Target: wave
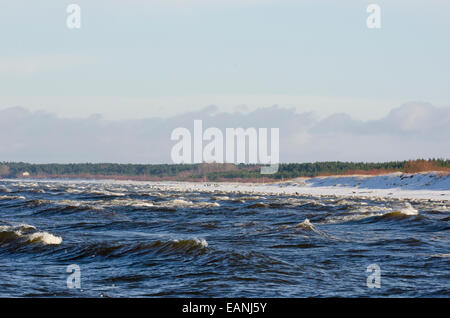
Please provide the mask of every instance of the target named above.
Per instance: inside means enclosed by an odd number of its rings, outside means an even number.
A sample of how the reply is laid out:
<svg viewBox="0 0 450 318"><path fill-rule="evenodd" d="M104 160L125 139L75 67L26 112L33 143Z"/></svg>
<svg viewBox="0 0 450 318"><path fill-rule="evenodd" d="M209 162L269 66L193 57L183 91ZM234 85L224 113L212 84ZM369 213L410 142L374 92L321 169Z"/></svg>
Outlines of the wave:
<svg viewBox="0 0 450 318"><path fill-rule="evenodd" d="M31 243L41 243L47 245L58 245L62 243L62 238L60 237L47 232L38 232L30 234L27 237L27 241Z"/></svg>
<svg viewBox="0 0 450 318"><path fill-rule="evenodd" d="M46 204L55 206L39 212L59 211L72 210L102 210L107 207L152 207L154 206L153 202L149 201L129 199L114 199L109 201L101 200L84 200L86 201L78 200L32 200L28 202L30 204L34 206L44 205Z"/></svg>
<svg viewBox="0 0 450 318"><path fill-rule="evenodd" d="M319 245L311 243L299 243L297 244L282 244L270 246L270 248L276 248L274 249L283 248L294 248L305 249L321 247L323 245Z"/></svg>
<svg viewBox="0 0 450 318"><path fill-rule="evenodd" d="M58 245L62 243L63 239L48 232L41 232L37 231L35 227L31 225L25 224L21 224L16 226L0 226L0 243L17 243L21 245L28 244L33 244L37 243L47 245Z"/></svg>
<svg viewBox="0 0 450 318"><path fill-rule="evenodd" d="M450 253L441 253L439 254L434 254L429 257L436 258L450 258Z"/></svg>
<svg viewBox="0 0 450 318"><path fill-rule="evenodd" d="M204 239L192 238L194 239L176 240L171 240L166 242L158 241L155 242L150 246L158 249L159 251L170 252L178 251L189 252L196 250L205 250L208 246L208 242Z"/></svg>
<svg viewBox="0 0 450 318"><path fill-rule="evenodd" d="M99 202L100 206L104 207L109 206L130 207L142 208L147 207L153 207L154 203L151 201L132 199L113 199L115 200L107 201L103 201Z"/></svg>
<svg viewBox="0 0 450 318"><path fill-rule="evenodd" d="M212 202L197 202L193 205L196 207L220 207L220 204L216 202L210 203Z"/></svg>
<svg viewBox="0 0 450 318"><path fill-rule="evenodd" d="M418 210L412 207L410 203L406 203L406 206L397 210L383 214L380 218L386 220L405 219L409 219L412 217L418 217L418 216L422 217L424 216L420 216Z"/></svg>
<svg viewBox="0 0 450 318"><path fill-rule="evenodd" d="M33 213L36 214L44 214L56 212L98 210L104 210L105 208L118 207L141 208L150 208L154 210L169 211L176 211L176 208L205 208L220 207L220 204L216 202L208 202L204 201L198 202L194 202L181 199L177 199L170 201L165 201L159 202L144 200L124 198L119 199L105 200L51 200L37 199L29 200L25 203L31 208L38 207L44 205L50 205L44 209L46 210L40 210Z"/></svg>
<svg viewBox="0 0 450 318"><path fill-rule="evenodd" d="M314 226L309 220L310 219L305 219L303 222L299 223L294 227L299 228L310 231L315 231L316 233L317 229Z"/></svg>
<svg viewBox="0 0 450 318"><path fill-rule="evenodd" d="M176 200L162 202L158 202L158 204L154 206L156 207L169 208L178 208L176 207L184 208L188 207L195 208L205 208L216 207L220 207L220 204L216 202L208 202L204 201L198 202L187 201L182 199L174 199Z"/></svg>
<svg viewBox="0 0 450 318"><path fill-rule="evenodd" d="M427 245L428 243L420 238L418 237L403 237L401 238L394 238L376 239L375 241L368 243L368 245L375 246L388 246L388 245L392 246L396 249L398 250L402 250L403 249L402 245L417 246L423 245Z"/></svg>
<svg viewBox="0 0 450 318"><path fill-rule="evenodd" d="M257 203L251 204L245 207L249 209L262 208L266 208L269 206L261 202L259 202Z"/></svg>
<svg viewBox="0 0 450 318"><path fill-rule="evenodd" d="M180 240L176 239L171 239L166 241L160 240L152 242L145 242L135 243L127 242L123 243L103 242L96 242L81 246L77 245L73 246L72 250L61 254L64 260L74 260L84 258L98 257L111 258L124 258L133 255L134 257L143 256L149 254L159 254L166 255L183 254L187 255L191 254L195 255L204 253L208 247L208 242L204 239L199 239L195 237L190 239L184 239Z"/></svg>
<svg viewBox="0 0 450 318"><path fill-rule="evenodd" d="M364 220L369 219L375 217L379 217L384 215L384 213L374 213L366 212L364 213L354 214L337 216L329 217L328 217L323 221L319 223L322 224L334 224L351 222Z"/></svg>
<svg viewBox="0 0 450 318"><path fill-rule="evenodd" d="M6 192L7 193L11 192L11 190L5 186L0 186L0 192Z"/></svg>
<svg viewBox="0 0 450 318"><path fill-rule="evenodd" d="M311 201L297 205L298 207L302 209L309 210L317 211L317 210L321 211L329 208L328 206L320 202L316 201Z"/></svg>
<svg viewBox="0 0 450 318"><path fill-rule="evenodd" d="M24 200L27 199L23 196L7 195L2 195L4 196L0 196L0 200Z"/></svg>
<svg viewBox="0 0 450 318"><path fill-rule="evenodd" d="M34 215L51 215L56 213L63 214L61 213L68 214L89 211L96 211L103 210L103 207L95 201L85 201L63 200L46 200L36 199L25 202L28 208L36 209L31 213Z"/></svg>
<svg viewBox="0 0 450 318"><path fill-rule="evenodd" d="M418 210L414 209L410 203L406 202L406 206L399 211L401 213L407 215L417 215L419 214Z"/></svg>
<svg viewBox="0 0 450 318"><path fill-rule="evenodd" d="M404 213L401 211L395 211L387 213L386 213L380 216L379 215L379 219L384 220L404 220L409 219L413 216L418 215L416 214L412 214Z"/></svg>
<svg viewBox="0 0 450 318"><path fill-rule="evenodd" d="M125 196L126 194L122 192L114 192L106 190L87 190L89 191L84 191L85 194L90 194L98 196L112 197L117 196Z"/></svg>
<svg viewBox="0 0 450 318"><path fill-rule="evenodd" d="M244 197L239 197L240 200L248 201L259 200L263 200L266 198L262 196L242 196Z"/></svg>
<svg viewBox="0 0 450 318"><path fill-rule="evenodd" d="M332 240L336 240L341 241L342 239L335 237L324 232L316 228L316 226L311 223L309 219L306 218L303 222L299 223L293 228L298 229L299 229L306 232L312 232L319 235L319 236Z"/></svg>
<svg viewBox="0 0 450 318"><path fill-rule="evenodd" d="M231 200L229 196L214 196L210 198L213 200L222 201L226 201Z"/></svg>
<svg viewBox="0 0 450 318"><path fill-rule="evenodd" d="M376 213L356 214L340 216L332 217L326 219L320 224L332 224L352 222L359 222L357 221L373 223L372 222L395 220L408 220L414 216L421 218L424 218L419 215L411 215L403 213L400 211L391 211L393 212L381 213Z"/></svg>
<svg viewBox="0 0 450 318"><path fill-rule="evenodd" d="M413 217L420 219L424 218L424 216L420 215L417 209L411 206L411 204L407 202L404 207L397 209L378 207L365 207L362 209L354 209L352 214L341 215L328 217L322 222L319 224L329 224L344 223L356 221L361 221L376 222L384 220L405 220L409 219Z"/></svg>

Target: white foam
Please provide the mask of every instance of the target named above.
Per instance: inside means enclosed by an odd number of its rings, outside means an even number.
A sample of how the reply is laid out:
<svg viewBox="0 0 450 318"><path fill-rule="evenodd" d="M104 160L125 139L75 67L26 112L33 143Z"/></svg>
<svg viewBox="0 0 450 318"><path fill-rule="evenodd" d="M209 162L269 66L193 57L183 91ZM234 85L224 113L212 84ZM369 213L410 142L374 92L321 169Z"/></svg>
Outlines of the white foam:
<svg viewBox="0 0 450 318"><path fill-rule="evenodd" d="M177 205L190 205L194 204L190 201L188 201L180 199L176 199L172 201L171 200L171 204L176 206Z"/></svg>
<svg viewBox="0 0 450 318"><path fill-rule="evenodd" d="M406 206L400 210L401 213L407 215L417 215L420 213L416 209L412 207L410 203L406 202Z"/></svg>
<svg viewBox="0 0 450 318"><path fill-rule="evenodd" d="M226 196L213 196L212 198L213 200L226 201L230 200L230 197Z"/></svg>
<svg viewBox="0 0 450 318"><path fill-rule="evenodd" d="M0 232L6 232L10 230L11 228L11 227L6 225L2 225L1 227L0 225Z"/></svg>
<svg viewBox="0 0 450 318"><path fill-rule="evenodd" d="M0 200L25 200L26 198L24 196L4 195L2 196L0 196Z"/></svg>
<svg viewBox="0 0 450 318"><path fill-rule="evenodd" d="M42 243L48 245L58 245L62 243L62 238L60 237L47 232L35 232L37 233L29 234L27 237L28 241L33 243L36 242Z"/></svg>
<svg viewBox="0 0 450 318"><path fill-rule="evenodd" d="M344 223L352 221L357 221L373 217L381 216L385 214L383 213L366 213L362 214L363 213L359 214L345 215L343 216L329 217L324 220L321 224L329 224Z"/></svg>
<svg viewBox="0 0 450 318"><path fill-rule="evenodd" d="M23 223L21 224L20 224L16 227L19 228L21 230L36 230L36 227L35 226Z"/></svg>
<svg viewBox="0 0 450 318"><path fill-rule="evenodd" d="M2 232L13 231L17 233L22 233L22 231L36 230L37 229L33 226L28 224L23 223L15 226L6 225L0 226L0 231Z"/></svg>
<svg viewBox="0 0 450 318"><path fill-rule="evenodd" d="M315 228L311 222L306 218L304 221L296 225L297 228L309 229L310 230L315 230Z"/></svg>
<svg viewBox="0 0 450 318"><path fill-rule="evenodd" d="M196 202L188 201L181 199L176 199L171 201L158 203L159 206L166 207L201 207L205 208L210 207L220 207L220 204L216 202Z"/></svg>
<svg viewBox="0 0 450 318"><path fill-rule="evenodd" d="M198 202L194 204L196 205L194 206L203 207L220 207L220 204L216 202Z"/></svg>
<svg viewBox="0 0 450 318"><path fill-rule="evenodd" d="M444 253L440 254L434 254L430 256L432 257L445 258L449 258L450 256L450 254L449 253L445 254Z"/></svg>
<svg viewBox="0 0 450 318"><path fill-rule="evenodd" d="M202 239L194 238L194 240L197 244L203 246L201 247L207 248L208 246L208 242L204 239Z"/></svg>
<svg viewBox="0 0 450 318"><path fill-rule="evenodd" d="M132 203L132 206L137 207L152 207L155 205L151 202L148 202L142 201L140 202L136 202Z"/></svg>
<svg viewBox="0 0 450 318"><path fill-rule="evenodd" d="M193 239L181 240L182 243L183 242L194 242L195 244L200 246L204 248L208 247L208 242L204 239L199 239L195 237ZM179 239L173 239L172 242L179 243L180 241Z"/></svg>
<svg viewBox="0 0 450 318"><path fill-rule="evenodd" d="M30 231L37 230L34 226L27 224L20 224L16 226L4 225L0 227L0 232L8 232L13 233L18 238L25 238L27 242L32 243L39 243L51 245L56 245L61 244L62 238L47 232L36 232L29 234L25 234Z"/></svg>

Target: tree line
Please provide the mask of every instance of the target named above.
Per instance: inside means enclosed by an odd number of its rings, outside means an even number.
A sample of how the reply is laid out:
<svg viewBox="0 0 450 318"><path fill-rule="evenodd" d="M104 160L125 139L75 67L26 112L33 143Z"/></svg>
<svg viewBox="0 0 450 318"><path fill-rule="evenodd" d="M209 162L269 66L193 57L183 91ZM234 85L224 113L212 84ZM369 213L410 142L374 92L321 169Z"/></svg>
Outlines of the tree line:
<svg viewBox="0 0 450 318"><path fill-rule="evenodd" d="M0 177L7 178L23 177L24 175L41 178L46 177L100 176L107 177L139 177L170 178L174 180L182 180L201 179L211 181L217 181L231 179L258 179L262 178L279 180L300 177L311 177L325 175L358 174L377 174L397 171L411 173L436 170L450 171L450 160L444 159L421 159L410 161L397 161L377 163L357 162L341 162L287 163L280 164L278 172L274 174L264 176L260 174L260 165L241 164L237 165L227 163L223 164L215 163L189 164L133 164L99 163L48 164L35 164L20 162L0 162Z"/></svg>

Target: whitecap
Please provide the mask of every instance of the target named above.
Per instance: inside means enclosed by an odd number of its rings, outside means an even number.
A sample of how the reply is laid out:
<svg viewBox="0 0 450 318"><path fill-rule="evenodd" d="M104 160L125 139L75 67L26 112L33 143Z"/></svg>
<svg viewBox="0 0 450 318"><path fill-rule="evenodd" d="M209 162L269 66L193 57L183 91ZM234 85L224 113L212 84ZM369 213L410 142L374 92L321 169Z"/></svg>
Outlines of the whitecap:
<svg viewBox="0 0 450 318"><path fill-rule="evenodd" d="M306 218L304 221L296 225L297 228L302 228L304 229L316 231L315 227L313 225L310 221L310 220Z"/></svg>
<svg viewBox="0 0 450 318"><path fill-rule="evenodd" d="M194 241L199 245L205 248L209 247L208 246L208 242L204 239L202 239L194 238Z"/></svg>
<svg viewBox="0 0 450 318"><path fill-rule="evenodd" d="M417 215L419 214L418 210L415 209L410 203L406 202L405 207L401 209L400 210L401 213L407 215Z"/></svg>
<svg viewBox="0 0 450 318"><path fill-rule="evenodd" d="M35 232L37 233L29 234L27 237L28 242L33 243L42 243L48 245L58 245L62 243L62 237L56 236L50 233L46 232Z"/></svg>
<svg viewBox="0 0 450 318"><path fill-rule="evenodd" d="M211 207L220 207L220 204L216 202L198 202L194 204L196 205L194 206L201 207L206 207L204 208Z"/></svg>
<svg viewBox="0 0 450 318"><path fill-rule="evenodd" d="M442 253L438 254L434 254L430 256L432 257L441 258L448 258L450 257L450 253Z"/></svg>
<svg viewBox="0 0 450 318"><path fill-rule="evenodd" d="M174 205L191 205L194 204L190 201L188 201L180 199L176 199L170 202L170 203Z"/></svg>

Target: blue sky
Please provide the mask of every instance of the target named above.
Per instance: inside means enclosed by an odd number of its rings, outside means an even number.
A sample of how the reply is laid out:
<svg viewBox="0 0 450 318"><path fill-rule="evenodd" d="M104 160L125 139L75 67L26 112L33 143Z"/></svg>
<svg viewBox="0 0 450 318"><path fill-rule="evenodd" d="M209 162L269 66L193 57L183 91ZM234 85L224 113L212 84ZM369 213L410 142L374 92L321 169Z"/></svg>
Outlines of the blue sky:
<svg viewBox="0 0 450 318"><path fill-rule="evenodd" d="M232 127L280 128L280 161L287 162L342 160L351 161L381 161L450 156L450 2L446 0L335 1L331 0L149 0L1 1L0 16L0 160L39 162L116 162L151 163L170 162L170 132L177 127L191 128L194 119L204 120L205 126ZM67 7L72 2L81 6L81 29L69 30L66 25ZM381 29L368 29L366 8L372 2L381 6Z"/></svg>
<svg viewBox="0 0 450 318"><path fill-rule="evenodd" d="M223 111L251 110L276 104L282 107L294 107L298 112L313 111L323 116L338 112L346 112L359 119L382 118L392 109L408 101L423 101L446 107L450 104L449 78L450 70L450 3L446 1L380 1L382 29L372 31L366 27L368 1L237 0L131 1L120 0L104 1L63 1L49 0L34 2L18 0L2 2L0 13L0 109L15 106L52 112L62 116L86 117L93 113L100 113L107 118L114 119L171 116L213 104ZM80 4L82 11L82 29L70 31L66 26L66 6L71 3Z"/></svg>

